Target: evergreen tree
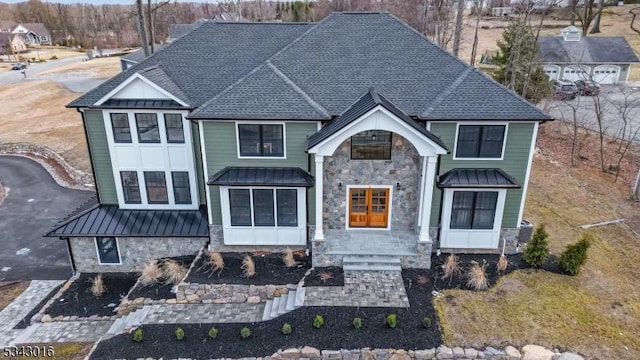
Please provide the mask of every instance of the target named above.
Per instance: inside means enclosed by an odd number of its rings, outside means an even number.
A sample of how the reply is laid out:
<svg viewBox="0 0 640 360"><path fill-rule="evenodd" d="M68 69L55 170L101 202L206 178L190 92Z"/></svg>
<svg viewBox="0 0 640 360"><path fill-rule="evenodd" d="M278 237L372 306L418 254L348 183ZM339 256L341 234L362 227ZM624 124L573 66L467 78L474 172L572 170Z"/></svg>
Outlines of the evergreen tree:
<svg viewBox="0 0 640 360"><path fill-rule="evenodd" d="M547 238L548 236L543 223L536 228L532 238L527 245L523 253L522 258L528 265L532 267L537 268L541 267L546 261L549 253Z"/></svg>
<svg viewBox="0 0 640 360"><path fill-rule="evenodd" d="M534 103L538 102L542 99L548 96L551 92L551 87L549 80L544 71L542 65L539 55L539 49L536 38L531 28L523 22L519 21L514 21L503 33L503 39L498 41L499 50L497 55L493 57L493 63L499 67L492 74L494 79Z"/></svg>

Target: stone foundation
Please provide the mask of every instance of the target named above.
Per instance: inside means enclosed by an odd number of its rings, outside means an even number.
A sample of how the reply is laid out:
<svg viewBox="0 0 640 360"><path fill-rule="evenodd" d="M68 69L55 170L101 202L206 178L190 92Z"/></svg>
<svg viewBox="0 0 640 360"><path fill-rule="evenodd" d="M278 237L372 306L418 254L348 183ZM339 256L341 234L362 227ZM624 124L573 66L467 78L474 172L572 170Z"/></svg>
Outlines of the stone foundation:
<svg viewBox="0 0 640 360"><path fill-rule="evenodd" d="M147 261L154 259L190 255L195 255L207 242L208 238L177 238L179 237L165 238L129 237L119 237L118 242L121 264L117 265L101 265L99 262L94 238L82 237L84 238L70 238L70 243L77 272L128 272L141 271Z"/></svg>

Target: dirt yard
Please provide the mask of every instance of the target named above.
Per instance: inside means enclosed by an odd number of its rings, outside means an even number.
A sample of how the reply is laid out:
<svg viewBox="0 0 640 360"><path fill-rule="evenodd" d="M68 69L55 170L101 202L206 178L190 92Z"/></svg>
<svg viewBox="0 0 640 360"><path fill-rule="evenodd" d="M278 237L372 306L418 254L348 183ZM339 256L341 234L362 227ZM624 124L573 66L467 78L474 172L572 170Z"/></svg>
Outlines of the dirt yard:
<svg viewBox="0 0 640 360"><path fill-rule="evenodd" d="M9 100L12 105L10 109L0 113L0 143L21 142L26 142L48 147L57 152L71 165L79 170L87 172L91 171L86 142L80 114L74 109L68 109L64 106L81 95L72 92L62 85L52 80L29 81L0 87L0 98ZM109 78L120 71L118 58L104 58L68 65L42 74L55 74L77 72L90 72L99 78Z"/></svg>
<svg viewBox="0 0 640 360"><path fill-rule="evenodd" d="M525 218L536 224L545 224L549 235L550 251L558 255L567 244L577 241L581 233L579 225L624 218L626 223L596 228L591 231L596 240L590 249L588 262L576 278L542 271L518 271L503 278L497 285L486 292L447 290L435 304L442 318L445 341L452 345L514 344L521 345L531 343L577 351L593 359L640 359L640 288L636 285L640 274L640 238L634 231L640 230L640 204L629 200L630 189L627 178L614 183L613 175L601 172L586 161L579 167L571 167L568 163L566 147L571 143L557 134L559 125L551 123L542 126L538 143L540 147L534 162L525 211ZM588 151L584 153L588 159L592 154ZM589 142L587 148L594 146Z"/></svg>
<svg viewBox="0 0 640 360"><path fill-rule="evenodd" d="M17 297L29 286L29 282L20 282L22 283L8 284L4 284L0 283L0 311L4 309L8 305Z"/></svg>

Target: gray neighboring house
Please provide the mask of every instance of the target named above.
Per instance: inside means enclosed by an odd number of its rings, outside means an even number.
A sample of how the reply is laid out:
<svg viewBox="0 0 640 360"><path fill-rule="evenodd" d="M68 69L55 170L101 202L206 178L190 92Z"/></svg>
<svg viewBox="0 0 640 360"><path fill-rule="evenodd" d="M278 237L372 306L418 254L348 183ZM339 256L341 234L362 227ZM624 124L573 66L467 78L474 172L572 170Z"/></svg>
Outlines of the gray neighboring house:
<svg viewBox="0 0 640 360"><path fill-rule="evenodd" d="M538 41L544 70L550 79L559 79L572 81L583 80L593 80L601 84L615 84L627 81L632 64L640 62L635 52L630 46L624 37L620 36L609 37L599 36L593 36L583 37L580 30L574 26L569 26L561 31L561 36L539 36Z"/></svg>
<svg viewBox="0 0 640 360"><path fill-rule="evenodd" d="M209 21L67 105L78 109L83 119L99 202L60 223L47 235L66 240L78 272L139 271L148 259L193 254L203 247L220 252L282 251L286 248L311 250L314 267L333 265L354 269L373 263L377 269L429 268L432 251L501 253L516 253L521 239L522 220L538 125L552 118L473 67L456 58L392 15L374 12L334 13L317 23L246 23Z"/></svg>
<svg viewBox="0 0 640 360"><path fill-rule="evenodd" d="M121 68L123 72L124 71L133 66L145 60L146 58L144 54L144 49L140 48L130 53L120 57ZM158 52L164 48L165 44L156 44L154 47L154 52Z"/></svg>

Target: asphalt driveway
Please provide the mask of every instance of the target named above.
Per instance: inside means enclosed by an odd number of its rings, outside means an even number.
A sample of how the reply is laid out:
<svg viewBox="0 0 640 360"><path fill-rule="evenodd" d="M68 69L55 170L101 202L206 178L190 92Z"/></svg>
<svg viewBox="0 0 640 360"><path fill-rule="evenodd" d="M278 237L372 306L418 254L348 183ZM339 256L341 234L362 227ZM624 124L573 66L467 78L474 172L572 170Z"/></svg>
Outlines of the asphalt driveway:
<svg viewBox="0 0 640 360"><path fill-rule="evenodd" d="M9 192L0 207L0 281L11 280L34 280L68 279L72 273L65 242L57 238L46 238L41 236L61 219L82 204L92 196L94 192L67 189L58 185L41 165L31 159L15 156L0 156L0 181Z"/></svg>

